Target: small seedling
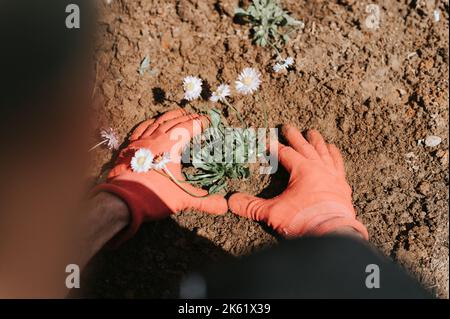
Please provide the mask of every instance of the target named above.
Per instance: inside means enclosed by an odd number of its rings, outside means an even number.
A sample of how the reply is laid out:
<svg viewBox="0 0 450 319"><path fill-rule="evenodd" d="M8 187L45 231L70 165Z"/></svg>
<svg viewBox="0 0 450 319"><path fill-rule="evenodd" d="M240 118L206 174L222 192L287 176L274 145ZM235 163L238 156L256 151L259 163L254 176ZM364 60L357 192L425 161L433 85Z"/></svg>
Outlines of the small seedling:
<svg viewBox="0 0 450 319"><path fill-rule="evenodd" d="M186 180L191 183L201 187L207 189L209 194L214 194L226 188L229 180L234 179L246 179L250 174L248 163L248 158L252 156L249 144L250 135L248 130L237 131L233 130L227 131L234 135L226 137L226 128L222 122L221 112L212 108L209 112L211 123L211 127L202 135L203 141L199 138L195 139L193 143L193 148L191 162L196 171L194 176L185 172ZM231 154L232 160L223 158L224 154ZM217 147L219 147L219 151L217 153ZM220 158L216 158L219 154Z"/></svg>
<svg viewBox="0 0 450 319"><path fill-rule="evenodd" d="M147 72L149 71L150 67L150 59L147 54L147 56L145 56L143 60L142 60L138 70L139 74L142 76Z"/></svg>
<svg viewBox="0 0 450 319"><path fill-rule="evenodd" d="M289 33L298 27L303 27L304 23L291 17L288 12L282 9L276 0L253 0L252 4L246 9L240 8L236 8L235 12L236 16L253 25L252 30L254 43L262 47L269 45L274 48L277 52L281 46L289 41ZM284 27L286 27L285 33L279 30Z"/></svg>

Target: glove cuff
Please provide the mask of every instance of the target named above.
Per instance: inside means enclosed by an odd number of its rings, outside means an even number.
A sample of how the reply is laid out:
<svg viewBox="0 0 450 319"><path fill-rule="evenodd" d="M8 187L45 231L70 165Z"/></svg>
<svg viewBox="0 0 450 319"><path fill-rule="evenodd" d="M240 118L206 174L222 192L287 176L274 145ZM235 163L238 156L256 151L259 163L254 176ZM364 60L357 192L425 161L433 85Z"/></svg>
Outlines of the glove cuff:
<svg viewBox="0 0 450 319"><path fill-rule="evenodd" d="M310 233L316 236L322 236L330 233L335 232L340 228L347 227L351 227L357 231L363 238L364 240L368 240L369 236L366 227L362 223L355 219L343 218L333 218L333 219L326 221L312 229Z"/></svg>
<svg viewBox="0 0 450 319"><path fill-rule="evenodd" d="M367 241L368 237L368 233L367 230L363 224L356 220L355 212L352 206L345 205L341 203L333 201L329 201L316 204L310 207L306 208L299 212L287 223L287 227L282 228L282 231L285 236L290 238L307 235L320 236L335 231L339 228L347 226L352 227L362 235Z"/></svg>

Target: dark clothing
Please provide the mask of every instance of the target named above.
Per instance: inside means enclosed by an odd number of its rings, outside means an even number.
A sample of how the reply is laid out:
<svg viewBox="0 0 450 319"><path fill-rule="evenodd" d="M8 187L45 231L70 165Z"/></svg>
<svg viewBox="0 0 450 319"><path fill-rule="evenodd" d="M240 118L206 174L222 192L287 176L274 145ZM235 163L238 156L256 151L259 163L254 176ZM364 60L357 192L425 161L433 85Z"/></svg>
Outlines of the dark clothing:
<svg viewBox="0 0 450 319"><path fill-rule="evenodd" d="M411 277L405 271L364 242L346 237L330 236L317 238L303 238L285 242L228 265L216 266L202 277L197 275L206 284L205 295L201 296L190 295L193 297L224 298L430 298L431 296ZM369 288L366 284L366 279L370 287L379 284L379 288ZM378 265L379 272L378 281L376 271Z"/></svg>

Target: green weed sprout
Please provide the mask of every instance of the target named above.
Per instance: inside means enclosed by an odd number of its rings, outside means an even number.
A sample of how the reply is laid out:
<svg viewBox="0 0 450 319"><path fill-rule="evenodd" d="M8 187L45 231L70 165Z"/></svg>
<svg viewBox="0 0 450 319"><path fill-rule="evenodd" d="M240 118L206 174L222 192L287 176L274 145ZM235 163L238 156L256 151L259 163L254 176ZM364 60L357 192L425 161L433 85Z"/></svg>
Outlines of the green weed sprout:
<svg viewBox="0 0 450 319"><path fill-rule="evenodd" d="M290 16L287 11L283 10L280 6L277 0L253 0L252 4L246 9L236 7L235 14L238 18L242 18L244 21L253 25L252 29L253 39L254 43L262 47L269 45L275 49L278 54L279 47L289 41L289 35L295 28L304 26L303 22L295 19ZM286 27L289 29L284 32L280 32L280 27Z"/></svg>

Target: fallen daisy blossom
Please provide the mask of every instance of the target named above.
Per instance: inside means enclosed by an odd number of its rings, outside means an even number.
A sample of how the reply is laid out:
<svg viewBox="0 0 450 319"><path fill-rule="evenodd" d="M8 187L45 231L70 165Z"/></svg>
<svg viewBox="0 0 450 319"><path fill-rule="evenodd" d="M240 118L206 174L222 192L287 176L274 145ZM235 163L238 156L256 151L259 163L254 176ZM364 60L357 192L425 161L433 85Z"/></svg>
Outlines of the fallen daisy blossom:
<svg viewBox="0 0 450 319"><path fill-rule="evenodd" d="M152 168L157 170L161 170L165 168L168 163L170 163L170 154L166 152L160 156L155 158L152 165Z"/></svg>
<svg viewBox="0 0 450 319"><path fill-rule="evenodd" d="M184 97L186 100L191 101L196 99L200 97L202 90L202 81L199 77L188 76L184 78L183 83L183 87L185 92Z"/></svg>
<svg viewBox="0 0 450 319"><path fill-rule="evenodd" d="M102 145L106 145L107 148L111 150L117 150L119 147L119 140L117 135L112 128L107 128L109 129L103 129L100 131L100 135L102 139L102 141L91 148L88 150L91 151Z"/></svg>
<svg viewBox="0 0 450 319"><path fill-rule="evenodd" d="M239 76L237 81L235 82L236 90L240 93L245 95L252 94L256 91L257 91L261 83L261 78L260 80L261 74L256 69L252 68L245 68L241 73Z"/></svg>
<svg viewBox="0 0 450 319"><path fill-rule="evenodd" d="M294 63L294 58L290 57L289 57L277 63L273 66L273 70L277 73L287 69Z"/></svg>
<svg viewBox="0 0 450 319"><path fill-rule="evenodd" d="M230 86L226 84L222 84L220 85L219 85L215 92L213 92L211 97L210 100L215 103L220 101L222 102L226 100L226 97L230 96L231 93Z"/></svg>
<svg viewBox="0 0 450 319"><path fill-rule="evenodd" d="M137 173L143 173L147 172L152 168L153 164L154 157L151 151L147 149L143 148L141 148L135 152L130 164L133 171Z"/></svg>
<svg viewBox="0 0 450 319"><path fill-rule="evenodd" d="M277 73L280 72L285 69L285 68L284 64L278 63L276 63L273 67L273 71Z"/></svg>

